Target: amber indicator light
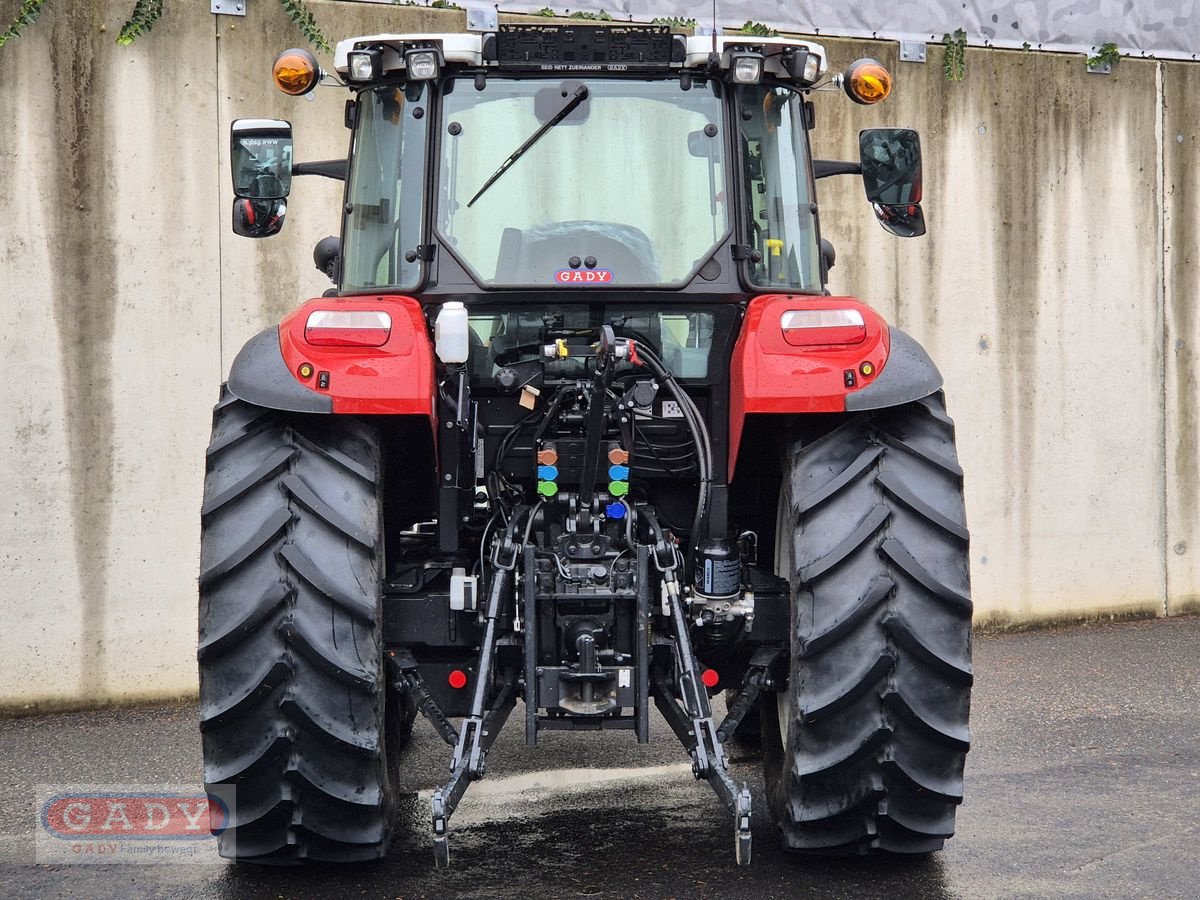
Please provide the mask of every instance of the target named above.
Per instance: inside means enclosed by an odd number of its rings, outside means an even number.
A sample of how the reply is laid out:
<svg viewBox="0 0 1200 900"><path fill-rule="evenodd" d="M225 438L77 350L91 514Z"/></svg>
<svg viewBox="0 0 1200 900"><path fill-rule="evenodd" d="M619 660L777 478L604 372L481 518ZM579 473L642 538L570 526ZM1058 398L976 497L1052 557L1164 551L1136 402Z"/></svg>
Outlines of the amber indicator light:
<svg viewBox="0 0 1200 900"><path fill-rule="evenodd" d="M297 96L306 94L316 86L320 75L320 68L314 55L306 50L294 48L283 52L275 59L272 70L273 79L279 90L286 94Z"/></svg>
<svg viewBox="0 0 1200 900"><path fill-rule="evenodd" d="M889 96L892 89L892 76L882 64L873 59L863 58L851 64L844 74L844 88L849 97L857 103L865 105L871 105L881 102Z"/></svg>

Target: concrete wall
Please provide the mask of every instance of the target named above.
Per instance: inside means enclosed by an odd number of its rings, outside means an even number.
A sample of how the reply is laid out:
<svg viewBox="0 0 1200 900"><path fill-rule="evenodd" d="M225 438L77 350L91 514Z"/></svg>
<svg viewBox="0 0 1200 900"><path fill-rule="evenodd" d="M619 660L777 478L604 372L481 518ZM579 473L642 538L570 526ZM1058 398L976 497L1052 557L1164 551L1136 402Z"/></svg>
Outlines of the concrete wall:
<svg viewBox="0 0 1200 900"><path fill-rule="evenodd" d="M203 455L216 388L242 342L327 285L310 263L313 243L336 229L341 185L322 179L297 179L284 235L257 243L229 232L228 122L244 115L282 116L295 123L298 159L343 155L342 90L323 87L312 101L284 97L268 84L272 56L300 39L275 2L256 2L246 19L213 18L202 4L172 3L154 31L127 49L112 43L126 10L82 2L52 4L26 35L0 50L0 146L0 221L6 222L0 303L8 401L0 426L0 707L14 708L184 695L195 691L195 584ZM1085 74L1082 57L968 50L963 83L945 81L935 46L926 65L899 64L894 45L829 41L835 66L864 53L881 57L897 75L896 97L881 108L861 109L834 95L818 95L818 155L852 157L856 129L871 124L914 124L924 135L929 238L904 243L876 226L853 178L822 182L823 226L840 251L832 287L868 299L926 344L944 371L966 471L979 621L1000 623L1121 611L1178 612L1200 603L1200 415L1196 395L1200 321L1197 311L1200 65L1125 60L1112 78ZM459 29L462 13L309 0L328 34Z"/></svg>

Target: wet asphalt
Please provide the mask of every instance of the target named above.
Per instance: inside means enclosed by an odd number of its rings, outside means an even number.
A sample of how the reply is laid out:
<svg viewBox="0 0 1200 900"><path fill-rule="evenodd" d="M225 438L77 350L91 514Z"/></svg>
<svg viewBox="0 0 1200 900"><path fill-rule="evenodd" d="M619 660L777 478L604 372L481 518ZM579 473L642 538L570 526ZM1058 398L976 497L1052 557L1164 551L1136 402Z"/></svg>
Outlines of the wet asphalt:
<svg viewBox="0 0 1200 900"><path fill-rule="evenodd" d="M428 789L442 778L448 754L422 718L403 760L409 789L401 826L386 861L362 867L287 869L226 865L38 865L34 863L35 786L40 783L200 784L201 768L194 705L0 720L0 897L752 897L1148 897L1200 898L1200 617L982 637L976 639L971 751L957 833L944 851L923 859L827 860L783 854L765 817L759 752L734 746L734 775L750 783L756 794L754 861L748 870L733 866L731 823L707 785L692 780L684 753L659 719L653 744L639 748L628 734L549 734L537 749L524 747L519 708L489 758L489 777L471 789L452 822L452 868L438 872L427 843Z"/></svg>

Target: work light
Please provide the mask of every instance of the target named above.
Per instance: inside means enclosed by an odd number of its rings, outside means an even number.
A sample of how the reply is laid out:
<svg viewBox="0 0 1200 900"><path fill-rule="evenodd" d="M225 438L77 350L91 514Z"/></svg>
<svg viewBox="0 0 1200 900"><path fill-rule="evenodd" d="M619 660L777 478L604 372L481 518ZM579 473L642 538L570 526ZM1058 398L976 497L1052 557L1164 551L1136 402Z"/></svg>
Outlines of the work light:
<svg viewBox="0 0 1200 900"><path fill-rule="evenodd" d="M436 78L439 74L440 64L438 51L433 49L408 50L405 55L408 80L428 80Z"/></svg>
<svg viewBox="0 0 1200 900"><path fill-rule="evenodd" d="M792 77L805 84L813 84L819 79L822 60L821 55L806 49L796 49L795 51L785 54L784 63Z"/></svg>
<svg viewBox="0 0 1200 900"><path fill-rule="evenodd" d="M351 81L358 82L367 82L377 79L382 73L382 51L378 49L372 50L359 50L351 51L347 54L348 62L348 76Z"/></svg>
<svg viewBox="0 0 1200 900"><path fill-rule="evenodd" d="M761 53L749 51L733 52L730 57L730 66L733 82L740 84L758 84L762 79L764 58Z"/></svg>

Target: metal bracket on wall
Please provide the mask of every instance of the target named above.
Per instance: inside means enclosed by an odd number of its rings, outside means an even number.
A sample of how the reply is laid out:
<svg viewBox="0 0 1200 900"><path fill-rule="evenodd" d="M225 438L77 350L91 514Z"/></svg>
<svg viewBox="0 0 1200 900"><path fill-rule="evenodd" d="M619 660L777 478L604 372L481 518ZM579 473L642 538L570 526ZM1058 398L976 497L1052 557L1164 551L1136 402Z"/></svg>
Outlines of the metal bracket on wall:
<svg viewBox="0 0 1200 900"><path fill-rule="evenodd" d="M902 41L900 43L900 60L906 62L912 62L925 63L927 58L927 52L926 43L922 41Z"/></svg>
<svg viewBox="0 0 1200 900"><path fill-rule="evenodd" d="M498 30L498 12L496 6L486 5L479 5L468 3L466 7L467 21L467 30L473 32L491 32Z"/></svg>
<svg viewBox="0 0 1200 900"><path fill-rule="evenodd" d="M246 14L246 8L247 0L211 0L210 5L210 12L215 15L239 16L244 17Z"/></svg>
<svg viewBox="0 0 1200 900"><path fill-rule="evenodd" d="M1106 63L1088 63L1086 67L1088 73L1107 75L1111 74L1113 68L1111 63L1104 62Z"/></svg>

